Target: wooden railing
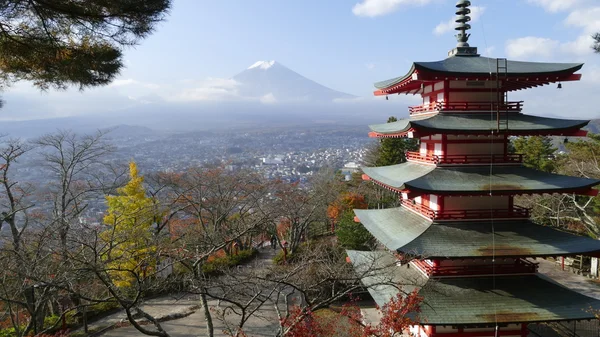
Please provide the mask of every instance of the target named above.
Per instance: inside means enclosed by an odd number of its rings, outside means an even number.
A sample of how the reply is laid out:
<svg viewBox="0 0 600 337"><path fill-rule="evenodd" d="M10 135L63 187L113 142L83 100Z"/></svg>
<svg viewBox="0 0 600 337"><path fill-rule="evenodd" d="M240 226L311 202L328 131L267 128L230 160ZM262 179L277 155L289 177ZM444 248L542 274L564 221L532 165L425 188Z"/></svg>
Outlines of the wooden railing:
<svg viewBox="0 0 600 337"><path fill-rule="evenodd" d="M415 152L409 151L405 153L406 160L432 164L444 164L448 165L457 164L480 164L501 163L505 164L522 163L523 159L523 154L476 154L442 155L421 154L420 152Z"/></svg>
<svg viewBox="0 0 600 337"><path fill-rule="evenodd" d="M421 152L417 152L407 151L405 154L407 160L412 161L422 162L423 163L438 164L440 160L440 157L436 155L424 154L419 153Z"/></svg>
<svg viewBox="0 0 600 337"><path fill-rule="evenodd" d="M465 210L456 210L434 211L436 221L437 220L451 220L474 219L485 219L489 218L500 219L516 219L529 218L530 213L528 209L517 206L513 206L513 209L487 209Z"/></svg>
<svg viewBox="0 0 600 337"><path fill-rule="evenodd" d="M436 211L433 210L428 207L424 206L423 204L415 203L414 204L412 200L408 200L404 199L401 204L405 207L423 215L428 218L433 219L434 219L436 215Z"/></svg>
<svg viewBox="0 0 600 337"><path fill-rule="evenodd" d="M456 112L466 112L470 113L479 111L484 112L496 111L500 110L502 112L520 112L522 109L523 101L511 101L509 102L503 102L499 103L495 102L435 102L409 107L410 115L415 115L428 113L449 111Z"/></svg>
<svg viewBox="0 0 600 337"><path fill-rule="evenodd" d="M402 200L402 204L403 206L419 213L433 220L458 220L481 219L524 219L529 218L530 214L529 209L517 206L514 206L510 209L479 209L457 210L444 210L442 211L434 210L422 204L415 203L411 200Z"/></svg>
<svg viewBox="0 0 600 337"><path fill-rule="evenodd" d="M512 264L502 264L502 263L479 265L467 265L445 266L434 266L423 260L416 260L410 261L414 264L428 275L434 277L440 277L478 275L485 275L492 274L496 275L501 274L528 274L537 272L538 268L538 263L531 262L525 259L518 259Z"/></svg>

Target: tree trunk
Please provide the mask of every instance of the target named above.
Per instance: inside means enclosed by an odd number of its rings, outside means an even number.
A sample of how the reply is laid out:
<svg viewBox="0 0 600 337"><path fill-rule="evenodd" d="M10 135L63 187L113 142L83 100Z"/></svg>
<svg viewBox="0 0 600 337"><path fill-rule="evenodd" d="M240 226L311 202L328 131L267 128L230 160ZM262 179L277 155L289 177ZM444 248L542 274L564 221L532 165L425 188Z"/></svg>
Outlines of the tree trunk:
<svg viewBox="0 0 600 337"><path fill-rule="evenodd" d="M207 332L206 336L210 337L214 337L214 328L212 318L205 293L206 289L202 289L202 292L200 296L202 308L203 308L204 314L206 321L206 328Z"/></svg>

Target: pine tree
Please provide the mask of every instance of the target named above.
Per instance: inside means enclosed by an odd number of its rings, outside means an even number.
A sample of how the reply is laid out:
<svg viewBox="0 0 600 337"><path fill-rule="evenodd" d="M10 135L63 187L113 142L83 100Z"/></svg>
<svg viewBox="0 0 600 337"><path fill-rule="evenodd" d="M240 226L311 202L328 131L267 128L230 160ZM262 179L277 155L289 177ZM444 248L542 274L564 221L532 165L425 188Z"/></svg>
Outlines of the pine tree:
<svg viewBox="0 0 600 337"><path fill-rule="evenodd" d="M554 159L554 154L556 150L552 143L552 139L548 137L538 136L532 136L528 137L520 137L514 140L512 144L515 153L522 154L524 155L523 161L525 166L546 172L552 172L556 170L556 162Z"/></svg>
<svg viewBox="0 0 600 337"><path fill-rule="evenodd" d="M418 143L416 139L400 138L383 138L380 142L377 159L375 161L375 166L382 166L393 165L405 162L406 160L405 151L415 151L418 147ZM397 118L392 116L388 118L387 123L397 122Z"/></svg>
<svg viewBox="0 0 600 337"><path fill-rule="evenodd" d="M158 22L163 20L171 4L171 0L87 0L83 1L63 0L5 0L0 3L0 88L18 80L29 80L42 89L46 89L50 87L63 88L69 85L76 85L81 89L110 83L123 67L121 47L133 45L150 34Z"/></svg>

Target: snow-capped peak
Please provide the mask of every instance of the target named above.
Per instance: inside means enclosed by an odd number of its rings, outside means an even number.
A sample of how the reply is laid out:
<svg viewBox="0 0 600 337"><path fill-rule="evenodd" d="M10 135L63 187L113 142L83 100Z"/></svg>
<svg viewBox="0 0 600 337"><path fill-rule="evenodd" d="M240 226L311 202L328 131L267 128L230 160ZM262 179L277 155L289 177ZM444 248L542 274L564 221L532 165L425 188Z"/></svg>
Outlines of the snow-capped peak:
<svg viewBox="0 0 600 337"><path fill-rule="evenodd" d="M258 68L266 70L273 66L275 63L275 61L273 60L271 61L259 61L255 63L247 69L249 69Z"/></svg>

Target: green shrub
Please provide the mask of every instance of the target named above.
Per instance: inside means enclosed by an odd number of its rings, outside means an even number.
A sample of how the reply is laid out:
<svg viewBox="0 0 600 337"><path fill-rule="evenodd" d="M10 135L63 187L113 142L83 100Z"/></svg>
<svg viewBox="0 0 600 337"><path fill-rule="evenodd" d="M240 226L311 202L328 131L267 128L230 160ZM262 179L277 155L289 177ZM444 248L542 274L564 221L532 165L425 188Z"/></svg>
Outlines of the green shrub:
<svg viewBox="0 0 600 337"><path fill-rule="evenodd" d="M283 250L280 250L275 256L273 259L273 263L276 264L280 265L284 263L284 254ZM293 254L288 252L286 258L287 262L289 263L293 263L295 260L295 256L299 255L298 254L298 253Z"/></svg>

